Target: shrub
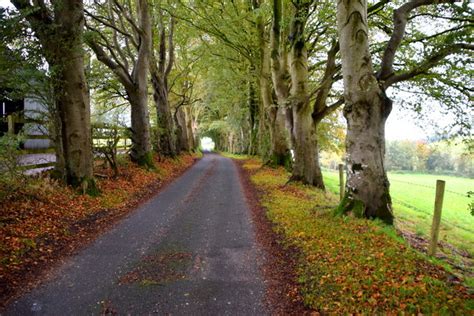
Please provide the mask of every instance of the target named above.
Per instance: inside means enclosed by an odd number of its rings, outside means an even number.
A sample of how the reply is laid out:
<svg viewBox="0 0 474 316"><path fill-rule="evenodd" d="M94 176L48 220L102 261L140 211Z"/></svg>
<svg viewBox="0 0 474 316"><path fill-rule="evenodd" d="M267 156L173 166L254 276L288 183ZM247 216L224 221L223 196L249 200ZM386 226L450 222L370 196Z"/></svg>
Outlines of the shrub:
<svg viewBox="0 0 474 316"><path fill-rule="evenodd" d="M8 198L15 192L25 187L28 178L23 174L23 170L19 162L18 157L21 155L20 146L22 139L22 135L7 135L0 137L0 201Z"/></svg>

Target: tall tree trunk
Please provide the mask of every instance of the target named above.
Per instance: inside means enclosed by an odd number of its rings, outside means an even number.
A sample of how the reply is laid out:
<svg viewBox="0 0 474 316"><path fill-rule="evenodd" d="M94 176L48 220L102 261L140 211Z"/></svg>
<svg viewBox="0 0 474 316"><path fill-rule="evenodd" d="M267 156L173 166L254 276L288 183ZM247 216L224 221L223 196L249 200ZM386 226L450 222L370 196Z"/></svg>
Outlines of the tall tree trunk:
<svg viewBox="0 0 474 316"><path fill-rule="evenodd" d="M254 155L257 151L258 146L257 139L259 119L259 100L257 96L257 93L254 80L253 80L255 73L255 67L252 65L250 68L249 80L248 85L248 96L249 118L249 123L250 127L248 140L248 145L245 150L247 154Z"/></svg>
<svg viewBox="0 0 474 316"><path fill-rule="evenodd" d="M185 112L184 112L182 107L180 107L176 110L175 117L175 124L177 133L176 134L176 146L177 150L182 151L188 152L191 150L188 132L186 119Z"/></svg>
<svg viewBox="0 0 474 316"><path fill-rule="evenodd" d="M367 1L338 1L337 16L344 84L344 96L345 100L344 115L347 121L346 149L347 179L345 196L336 211L341 214L350 212L359 217L378 218L389 224L393 224L393 216L389 191L389 183L384 166L385 145L385 122L391 110L391 102L380 87L374 74L369 50L367 16Z"/></svg>
<svg viewBox="0 0 474 316"><path fill-rule="evenodd" d="M299 181L324 189L324 185L319 164L316 131L317 124L313 120L311 103L310 105L307 89L308 72L307 65L307 53L305 45L304 28L308 14L309 7L309 3L297 3L296 10L291 26L290 33L292 38L290 56L291 93L290 100L293 121L292 134L294 141L294 163L291 178L291 180Z"/></svg>
<svg viewBox="0 0 474 316"><path fill-rule="evenodd" d="M93 162L90 117L90 104L84 72L84 68L82 56L82 42L80 37L69 43L64 43L64 45L69 47L70 51L64 55L69 57L62 64L58 70L55 87L55 93L58 97L58 103L59 113L61 120L61 139L65 165L65 170L67 183L76 186L81 186L83 191L87 191L96 190L93 178ZM57 16L59 21L63 18L68 21L75 20L78 14L65 13L67 14ZM64 25L69 23L61 23Z"/></svg>
<svg viewBox="0 0 474 316"><path fill-rule="evenodd" d="M132 75L135 91L129 91L131 107L131 126L133 134L132 139L132 151L131 156L133 161L141 165L148 167L154 167L152 155L150 136L150 129L148 103L148 75L151 46L151 25L149 13L149 9L147 0L139 0L137 4L139 18L139 22L141 30L140 35L141 43L138 51L138 55Z"/></svg>
<svg viewBox="0 0 474 316"><path fill-rule="evenodd" d="M270 115L271 117L271 124L270 135L271 143L270 164L274 166L284 166L288 169L290 169L292 165L292 159L290 149L288 145L289 144L288 135L288 131L286 125L286 112L284 108L278 107L274 107L271 111Z"/></svg>
<svg viewBox="0 0 474 316"><path fill-rule="evenodd" d="M84 25L84 9L82 0L61 1L53 4L53 13L45 5L31 5L29 1L16 0L11 2L20 10L24 12L42 46L44 55L50 66L53 76L53 92L60 121L59 149L58 153L63 155L64 160L59 161L64 164L64 177L68 183L76 187L82 187L83 192L96 193L97 191L93 177L93 162L90 117L90 103L84 69L84 55L82 38Z"/></svg>
<svg viewBox="0 0 474 316"><path fill-rule="evenodd" d="M260 91L262 101L264 110L269 114L270 120L270 150L269 157L270 165L277 166L284 166L288 168L291 166L291 156L289 147L288 132L285 128L285 120L281 114L284 109L280 109L280 105L274 102L271 84L272 72L271 65L274 52L270 52L270 49L263 19L260 17L257 24L259 35L260 69L259 79ZM277 54L279 50L279 37L280 20L277 19L274 27L278 28L278 35L272 34L271 45L277 47ZM280 64L279 55L275 57ZM273 39L276 35L278 39ZM280 69L278 64L277 70Z"/></svg>
<svg viewBox="0 0 474 316"><path fill-rule="evenodd" d="M173 133L173 124L168 99L168 86L165 78L154 71L152 71L152 78L153 94L157 115L157 122L158 150L161 155L172 157L176 155L176 149Z"/></svg>
<svg viewBox="0 0 474 316"><path fill-rule="evenodd" d="M193 119L190 107L185 107L184 112L185 123L186 123L185 127L187 131L188 143L188 148L191 150L195 150L197 146L196 145L196 141L193 129Z"/></svg>
<svg viewBox="0 0 474 316"><path fill-rule="evenodd" d="M174 18L170 17L169 30L167 35L163 14L163 9L159 7L156 16L154 17L157 22L154 26L159 30L159 46L153 48L150 63L150 68L154 98L157 115L157 121L158 151L163 155L173 157L177 154L176 151L175 141L173 135L173 122L168 97L168 77L172 69L174 61L174 44L173 40L174 32ZM155 54L156 50L158 54L158 59Z"/></svg>
<svg viewBox="0 0 474 316"><path fill-rule="evenodd" d="M131 130L132 134L131 137L132 141L131 156L132 161L133 161L139 165L149 167L153 167L153 161L150 136L149 114L148 107L148 97L145 85L140 88L133 91L127 91L128 96L131 107Z"/></svg>
<svg viewBox="0 0 474 316"><path fill-rule="evenodd" d="M312 110L307 99L299 100L292 98L293 120L294 154L294 160L291 178L289 179L292 181L300 181L306 184L312 185L324 190L325 188L319 161L319 152L316 131L317 133L317 125L313 120L311 114Z"/></svg>

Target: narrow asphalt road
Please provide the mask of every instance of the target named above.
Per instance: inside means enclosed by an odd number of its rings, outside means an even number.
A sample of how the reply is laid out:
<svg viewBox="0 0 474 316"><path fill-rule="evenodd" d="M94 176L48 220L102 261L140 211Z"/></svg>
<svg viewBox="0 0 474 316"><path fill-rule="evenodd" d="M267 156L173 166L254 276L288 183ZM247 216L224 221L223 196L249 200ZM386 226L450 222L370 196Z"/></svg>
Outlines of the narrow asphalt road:
<svg viewBox="0 0 474 316"><path fill-rule="evenodd" d="M45 283L7 307L6 315L82 315L113 314L148 315L152 314L179 315L260 315L268 313L262 303L265 287L259 271L259 259L264 256L257 247L249 210L244 197L236 168L231 160L214 154L205 156L182 176L96 241L63 264Z"/></svg>

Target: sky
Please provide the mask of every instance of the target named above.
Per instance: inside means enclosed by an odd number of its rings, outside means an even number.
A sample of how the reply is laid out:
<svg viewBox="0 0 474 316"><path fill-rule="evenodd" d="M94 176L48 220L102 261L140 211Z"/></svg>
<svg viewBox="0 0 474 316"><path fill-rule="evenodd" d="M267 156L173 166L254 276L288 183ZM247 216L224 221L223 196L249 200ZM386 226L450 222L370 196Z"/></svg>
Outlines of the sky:
<svg viewBox="0 0 474 316"><path fill-rule="evenodd" d="M386 125L386 140L425 140L428 136L424 130L416 125L415 120L411 116L411 112L408 110L400 110L395 105L392 112L387 120Z"/></svg>
<svg viewBox="0 0 474 316"><path fill-rule="evenodd" d="M429 135L421 128L416 125L415 121L412 117L411 111L397 107L395 103L393 109L388 119L386 125L386 139L389 140L404 140L402 139L417 140L426 139ZM10 1L6 0L0 0L0 7L12 7Z"/></svg>

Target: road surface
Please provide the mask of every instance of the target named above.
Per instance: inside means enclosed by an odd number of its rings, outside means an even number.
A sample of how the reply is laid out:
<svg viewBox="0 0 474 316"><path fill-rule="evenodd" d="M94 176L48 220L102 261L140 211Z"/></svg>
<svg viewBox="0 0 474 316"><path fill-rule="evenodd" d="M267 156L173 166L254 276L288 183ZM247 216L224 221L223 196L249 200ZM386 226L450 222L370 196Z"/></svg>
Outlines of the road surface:
<svg viewBox="0 0 474 316"><path fill-rule="evenodd" d="M262 303L265 287L259 268L263 256L256 243L249 210L244 197L236 167L230 159L209 153L178 179L90 245L68 260L59 268L40 286L7 307L6 315L84 315L111 314L151 315L260 315L268 313Z"/></svg>

